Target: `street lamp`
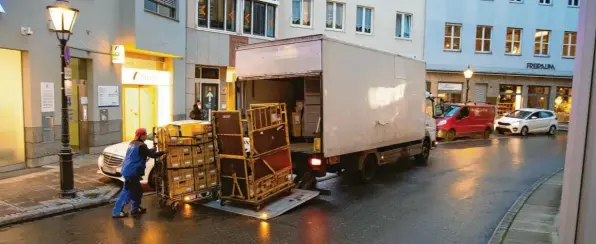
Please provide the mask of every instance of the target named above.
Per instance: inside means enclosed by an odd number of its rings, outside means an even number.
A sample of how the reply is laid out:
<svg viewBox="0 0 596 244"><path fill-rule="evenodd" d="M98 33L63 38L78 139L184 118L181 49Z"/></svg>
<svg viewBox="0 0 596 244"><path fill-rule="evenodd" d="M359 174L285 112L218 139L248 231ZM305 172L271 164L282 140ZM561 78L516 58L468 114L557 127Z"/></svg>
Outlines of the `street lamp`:
<svg viewBox="0 0 596 244"><path fill-rule="evenodd" d="M470 66L469 64L468 66L464 72L464 76L466 79L466 96L465 103L469 102L468 101L469 91L469 82L472 77L474 72L473 71Z"/></svg>
<svg viewBox="0 0 596 244"><path fill-rule="evenodd" d="M65 69L66 65L65 48L72 32L73 27L79 11L68 6L68 0L57 0L56 3L47 7L56 35L60 43L61 59L61 95L62 103L61 107L62 121L62 146L58 154L59 155L60 169L60 184L62 197L67 198L71 198L77 196L74 187L74 174L72 156L72 151L69 144L69 125L66 90L65 89Z"/></svg>

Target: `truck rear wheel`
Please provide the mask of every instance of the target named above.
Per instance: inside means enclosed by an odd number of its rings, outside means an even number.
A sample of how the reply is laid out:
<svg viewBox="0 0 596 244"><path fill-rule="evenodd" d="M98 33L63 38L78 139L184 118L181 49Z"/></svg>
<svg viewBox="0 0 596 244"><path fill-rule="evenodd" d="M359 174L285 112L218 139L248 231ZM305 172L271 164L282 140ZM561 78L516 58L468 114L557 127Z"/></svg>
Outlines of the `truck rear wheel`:
<svg viewBox="0 0 596 244"><path fill-rule="evenodd" d="M360 182L365 183L367 183L373 180L379 166L378 165L377 159L375 155L371 153L369 153L365 158L363 163L362 168L359 172L360 180Z"/></svg>
<svg viewBox="0 0 596 244"><path fill-rule="evenodd" d="M423 141L421 153L417 155L414 157L415 159L419 164L426 165L428 164L428 160L430 156L430 152L431 144L429 139L427 138Z"/></svg>
<svg viewBox="0 0 596 244"><path fill-rule="evenodd" d="M301 189L309 190L317 188L316 187L316 179L312 173L308 171L303 173L297 175L297 176L294 181L295 185L296 183L296 188Z"/></svg>

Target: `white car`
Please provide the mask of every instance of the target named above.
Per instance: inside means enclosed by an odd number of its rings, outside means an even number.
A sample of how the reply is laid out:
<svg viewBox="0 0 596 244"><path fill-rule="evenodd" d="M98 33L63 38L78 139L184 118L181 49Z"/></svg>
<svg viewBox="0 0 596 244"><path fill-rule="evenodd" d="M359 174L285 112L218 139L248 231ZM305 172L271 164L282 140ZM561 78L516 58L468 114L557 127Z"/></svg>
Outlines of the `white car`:
<svg viewBox="0 0 596 244"><path fill-rule="evenodd" d="M130 141L128 142L124 142L106 147L98 159L98 166L99 168L98 173L102 174L109 177L123 181L125 180L120 173L121 169ZM151 176L152 171L154 164L154 158L148 158L147 162L144 176L142 177L141 184L147 184L153 188L154 182L149 180ZM149 140L146 140L145 143L150 149L153 148L153 141Z"/></svg>
<svg viewBox="0 0 596 244"><path fill-rule="evenodd" d="M530 133L547 133L551 135L555 134L558 128L558 124L555 113L553 111L541 109L520 109L508 114L497 120L496 127L496 131L500 134L507 132L524 136L528 135Z"/></svg>

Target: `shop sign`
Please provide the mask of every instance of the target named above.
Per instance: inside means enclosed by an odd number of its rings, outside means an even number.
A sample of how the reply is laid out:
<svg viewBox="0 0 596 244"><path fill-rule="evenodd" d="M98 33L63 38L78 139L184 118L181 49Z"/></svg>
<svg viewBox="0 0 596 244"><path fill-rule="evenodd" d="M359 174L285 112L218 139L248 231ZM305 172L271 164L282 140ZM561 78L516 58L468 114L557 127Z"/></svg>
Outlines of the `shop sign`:
<svg viewBox="0 0 596 244"><path fill-rule="evenodd" d="M65 91L65 95L68 96L72 96L72 81L70 80L66 80L64 81Z"/></svg>
<svg viewBox="0 0 596 244"><path fill-rule="evenodd" d="M461 91L463 86L463 84L459 83L438 83L438 90L443 91Z"/></svg>
<svg viewBox="0 0 596 244"><path fill-rule="evenodd" d="M72 79L72 68L68 67L65 67L64 69L64 73L65 79Z"/></svg>
<svg viewBox="0 0 596 244"><path fill-rule="evenodd" d="M116 64L120 64L124 63L125 59L125 49L123 45L113 45L112 48L112 63Z"/></svg>
<svg viewBox="0 0 596 244"><path fill-rule="evenodd" d="M148 70L142 69L126 68L122 68L122 84L148 85L170 85L170 73L166 71Z"/></svg>
<svg viewBox="0 0 596 244"><path fill-rule="evenodd" d="M98 107L115 107L119 106L120 97L119 92L119 87L117 86L98 86Z"/></svg>
<svg viewBox="0 0 596 244"><path fill-rule="evenodd" d="M41 82L41 111L42 113L47 112L54 112L55 107L54 106L54 84L50 82Z"/></svg>
<svg viewBox="0 0 596 244"><path fill-rule="evenodd" d="M526 69L541 70L555 70L555 66L553 64L549 64L533 63L527 63L526 68Z"/></svg>

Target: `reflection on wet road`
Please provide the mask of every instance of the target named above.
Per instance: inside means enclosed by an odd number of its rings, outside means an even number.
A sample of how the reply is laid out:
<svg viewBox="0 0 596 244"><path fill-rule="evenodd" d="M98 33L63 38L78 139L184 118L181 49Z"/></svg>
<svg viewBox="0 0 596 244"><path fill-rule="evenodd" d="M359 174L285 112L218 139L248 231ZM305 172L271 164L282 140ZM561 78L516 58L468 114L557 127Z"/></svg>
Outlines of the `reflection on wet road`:
<svg viewBox="0 0 596 244"><path fill-rule="evenodd" d="M160 209L155 196L145 197L144 203L150 212L143 217L115 220L110 218L110 206L102 207L0 229L0 243L244 243L486 243L499 221L520 194L539 179L551 174L563 166L565 153L566 135L562 134L555 137L541 136L473 141L442 145L432 152L431 163L426 167L417 167L408 162L398 165L384 167L374 182L367 185L353 185L343 178L336 178L319 183L320 188L330 190L332 195L322 196L273 220L263 221L227 213L196 205L187 205L174 213L167 209Z"/></svg>

